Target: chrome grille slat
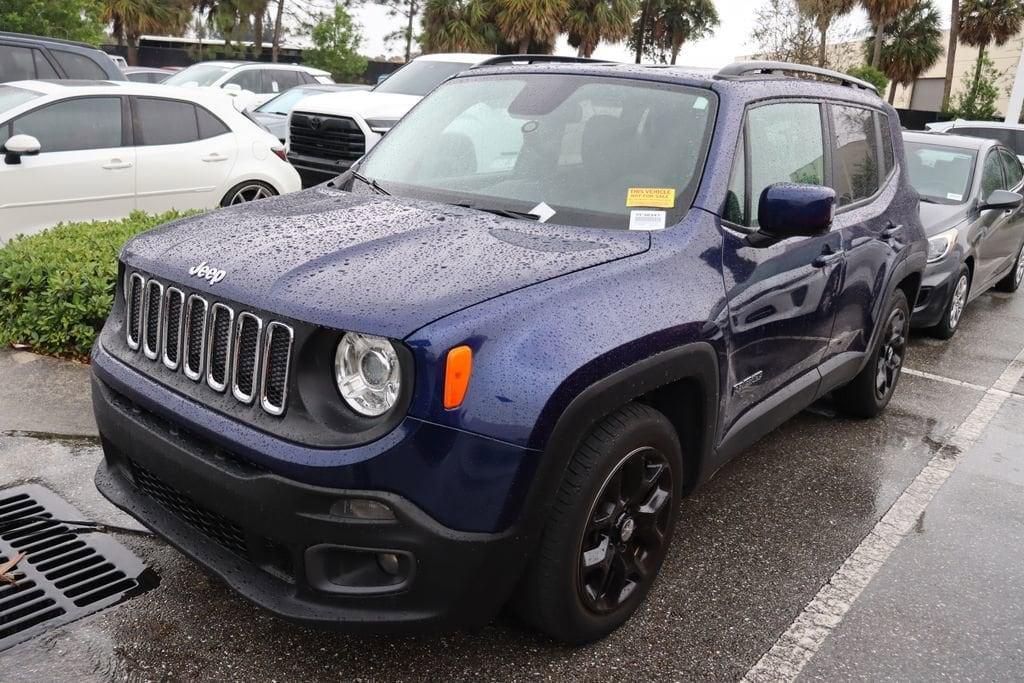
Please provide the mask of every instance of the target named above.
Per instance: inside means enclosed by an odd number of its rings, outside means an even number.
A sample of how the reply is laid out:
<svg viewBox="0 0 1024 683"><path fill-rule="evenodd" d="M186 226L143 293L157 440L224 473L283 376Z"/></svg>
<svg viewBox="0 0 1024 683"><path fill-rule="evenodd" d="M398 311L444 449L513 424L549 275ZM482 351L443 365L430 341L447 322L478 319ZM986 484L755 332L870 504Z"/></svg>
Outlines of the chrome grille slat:
<svg viewBox="0 0 1024 683"><path fill-rule="evenodd" d="M198 381L202 377L203 365L206 349L206 332L209 307L208 303L203 297L193 294L188 299L186 310L186 350L184 356L183 369L185 376L194 381Z"/></svg>
<svg viewBox="0 0 1024 683"><path fill-rule="evenodd" d="M180 370L190 380L203 383L218 393L225 393L230 385L230 396L244 405L258 404L263 411L275 416L283 415L286 409L291 356L294 340L294 329L284 322L264 320L257 312L237 311L227 303L208 300L198 293L188 294L176 286L166 286L155 278L147 278L143 273L126 271L124 282L126 343L131 350L136 351L172 372Z"/></svg>
<svg viewBox="0 0 1024 683"><path fill-rule="evenodd" d="M235 329L234 351L231 371L232 379L232 393L237 400L247 404L251 403L255 397L257 387L259 358L263 323L261 319L248 311L239 314Z"/></svg>
<svg viewBox="0 0 1024 683"><path fill-rule="evenodd" d="M291 349L294 336L294 330L286 324L275 321L268 324L262 363L261 388L261 405L265 411L273 415L282 415L286 405Z"/></svg>
<svg viewBox="0 0 1024 683"><path fill-rule="evenodd" d="M154 279L150 279L146 283L144 293L142 327L142 348L145 356L151 360L156 360L159 350L164 288L162 284Z"/></svg>
<svg viewBox="0 0 1024 683"><path fill-rule="evenodd" d="M228 380L229 360L231 356L232 342L232 335L234 324L234 311L229 306L218 302L212 306L211 311L209 329L207 337L207 364L206 377L208 386L218 392L223 392L227 386Z"/></svg>

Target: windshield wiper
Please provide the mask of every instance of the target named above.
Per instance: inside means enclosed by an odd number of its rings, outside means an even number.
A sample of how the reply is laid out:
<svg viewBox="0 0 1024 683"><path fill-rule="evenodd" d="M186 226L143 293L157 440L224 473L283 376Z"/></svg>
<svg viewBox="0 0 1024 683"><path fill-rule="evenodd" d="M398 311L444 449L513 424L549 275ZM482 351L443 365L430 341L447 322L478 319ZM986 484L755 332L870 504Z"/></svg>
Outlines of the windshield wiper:
<svg viewBox="0 0 1024 683"><path fill-rule="evenodd" d="M457 203L453 205L474 210L485 212L504 217L525 220L530 220L535 221L539 220L540 216L530 213L498 208L484 207L463 203Z"/></svg>
<svg viewBox="0 0 1024 683"><path fill-rule="evenodd" d="M350 169L350 173L352 177L369 186L376 192L381 195L390 196L391 193L380 186L376 180L370 179L364 176L358 172Z"/></svg>
<svg viewBox="0 0 1024 683"><path fill-rule="evenodd" d="M942 203L935 199L928 197L924 196L920 196L920 201L923 202L931 204L939 204Z"/></svg>

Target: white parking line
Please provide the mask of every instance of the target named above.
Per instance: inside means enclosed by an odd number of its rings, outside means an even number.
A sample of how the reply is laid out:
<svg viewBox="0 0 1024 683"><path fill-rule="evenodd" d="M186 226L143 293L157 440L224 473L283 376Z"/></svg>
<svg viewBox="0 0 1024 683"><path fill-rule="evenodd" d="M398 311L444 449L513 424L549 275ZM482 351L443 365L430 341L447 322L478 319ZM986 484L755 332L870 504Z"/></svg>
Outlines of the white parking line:
<svg viewBox="0 0 1024 683"><path fill-rule="evenodd" d="M982 392L987 392L1000 395L1017 400L1024 400L1024 395L1016 393L1011 390L1015 387L1008 389L999 389L994 387L986 388L985 386L951 378L910 368L903 368L902 372L908 375L923 378L940 382L963 388L966 388Z"/></svg>
<svg viewBox="0 0 1024 683"><path fill-rule="evenodd" d="M914 527L921 514L994 417L1024 375L1024 349L1006 368L991 388L980 387L985 393L972 411L885 514L775 643L745 675L743 681L793 681L812 659L832 631L837 628L856 600L902 540ZM977 386L918 371L908 371L909 374L966 386Z"/></svg>

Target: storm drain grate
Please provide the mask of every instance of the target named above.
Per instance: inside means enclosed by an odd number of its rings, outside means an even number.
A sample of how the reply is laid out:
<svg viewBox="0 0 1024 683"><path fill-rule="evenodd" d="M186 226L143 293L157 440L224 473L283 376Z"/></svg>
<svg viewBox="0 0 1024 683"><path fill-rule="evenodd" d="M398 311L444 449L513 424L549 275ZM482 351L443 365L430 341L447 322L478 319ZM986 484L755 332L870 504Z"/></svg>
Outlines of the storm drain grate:
<svg viewBox="0 0 1024 683"><path fill-rule="evenodd" d="M138 558L111 537L74 523L83 520L81 513L48 489L38 485L25 485L0 490L0 566L20 554L25 555L12 571L16 578L15 583L0 582L0 651L32 637L43 631L63 625L132 597L155 585L155 577Z"/></svg>

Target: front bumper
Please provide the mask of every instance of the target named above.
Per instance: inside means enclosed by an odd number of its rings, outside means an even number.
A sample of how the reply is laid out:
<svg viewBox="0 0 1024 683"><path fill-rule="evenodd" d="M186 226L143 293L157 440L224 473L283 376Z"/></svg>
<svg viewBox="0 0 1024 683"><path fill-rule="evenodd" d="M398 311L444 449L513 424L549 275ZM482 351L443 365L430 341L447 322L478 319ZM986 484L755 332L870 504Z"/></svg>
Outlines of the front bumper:
<svg viewBox="0 0 1024 683"><path fill-rule="evenodd" d="M960 259L948 257L940 261L927 265L923 277L917 300L914 305L912 317L912 325L917 328L925 328L932 327L938 324L944 315L951 296L951 292L960 270Z"/></svg>
<svg viewBox="0 0 1024 683"><path fill-rule="evenodd" d="M382 491L347 490L304 484L253 466L131 401L94 376L93 401L105 457L96 474L96 487L110 501L139 520L251 601L288 620L356 631L388 632L477 626L493 618L513 590L525 560L527 539L513 527L501 533L460 532L444 527L402 496ZM388 505L395 515L392 521L356 519L337 514L337 503L347 498L369 499ZM400 557L402 570L399 578L383 580L372 573L381 552Z"/></svg>

